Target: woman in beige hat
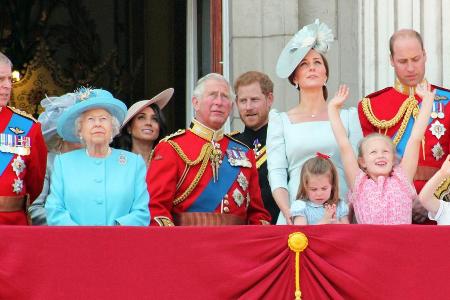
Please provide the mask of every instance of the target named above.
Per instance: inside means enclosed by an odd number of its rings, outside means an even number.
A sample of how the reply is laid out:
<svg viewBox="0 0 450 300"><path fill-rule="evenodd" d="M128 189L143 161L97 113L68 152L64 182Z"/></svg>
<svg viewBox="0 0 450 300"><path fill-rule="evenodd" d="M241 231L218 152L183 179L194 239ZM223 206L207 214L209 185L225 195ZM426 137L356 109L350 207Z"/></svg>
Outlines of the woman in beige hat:
<svg viewBox="0 0 450 300"><path fill-rule="evenodd" d="M133 152L142 156L148 167L152 151L161 138L165 136L166 132L166 126L164 117L161 111L170 100L174 92L174 88L168 88L149 100L142 100L135 103L129 108L121 129L121 134L115 142L118 148Z"/></svg>

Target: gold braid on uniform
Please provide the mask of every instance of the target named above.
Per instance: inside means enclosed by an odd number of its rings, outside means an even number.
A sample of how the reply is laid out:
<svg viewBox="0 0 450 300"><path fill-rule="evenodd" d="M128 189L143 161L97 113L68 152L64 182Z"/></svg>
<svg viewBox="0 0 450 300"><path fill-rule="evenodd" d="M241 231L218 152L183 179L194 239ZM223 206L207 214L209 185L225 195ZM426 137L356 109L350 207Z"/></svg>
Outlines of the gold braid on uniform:
<svg viewBox="0 0 450 300"><path fill-rule="evenodd" d="M414 96L409 96L403 103L397 113L392 119L388 120L379 120L373 113L369 98L364 98L361 103L363 111L366 117L371 124L380 130L383 129L387 130L392 127L396 125L400 120L403 116L403 119L399 129L393 141L396 146L403 135L407 125L412 115L415 118L419 112L418 103Z"/></svg>
<svg viewBox="0 0 450 300"><path fill-rule="evenodd" d="M170 140L166 141L170 144L187 166L191 167L200 163L201 162L200 168L194 179L187 189L178 197L174 200L173 204L176 205L180 203L186 199L195 188L198 184L208 164L209 160L212 150L212 144L208 143L204 144L198 157L194 160L190 160L186 155L178 144Z"/></svg>

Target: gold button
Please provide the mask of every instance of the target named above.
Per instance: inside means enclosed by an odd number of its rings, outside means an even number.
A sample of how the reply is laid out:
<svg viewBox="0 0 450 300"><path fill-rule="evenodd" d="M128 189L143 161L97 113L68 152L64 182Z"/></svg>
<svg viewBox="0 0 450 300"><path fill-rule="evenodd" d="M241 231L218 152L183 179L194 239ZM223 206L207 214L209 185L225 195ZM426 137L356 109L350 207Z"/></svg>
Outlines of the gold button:
<svg viewBox="0 0 450 300"><path fill-rule="evenodd" d="M225 213L229 213L230 211L231 210L227 207L224 207L223 210Z"/></svg>
<svg viewBox="0 0 450 300"><path fill-rule="evenodd" d="M224 202L224 205L229 205L229 201L228 200L224 200L223 204Z"/></svg>

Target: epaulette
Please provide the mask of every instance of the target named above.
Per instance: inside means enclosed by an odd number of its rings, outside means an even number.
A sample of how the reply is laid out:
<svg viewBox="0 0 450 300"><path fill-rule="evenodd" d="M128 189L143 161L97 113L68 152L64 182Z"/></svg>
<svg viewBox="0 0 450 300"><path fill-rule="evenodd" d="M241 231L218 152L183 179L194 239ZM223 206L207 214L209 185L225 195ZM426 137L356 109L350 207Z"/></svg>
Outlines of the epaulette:
<svg viewBox="0 0 450 300"><path fill-rule="evenodd" d="M232 136L231 137L231 133L229 134L225 134L225 136L226 136L232 140L244 146L249 149L250 149L246 144L241 141L237 139Z"/></svg>
<svg viewBox="0 0 450 300"><path fill-rule="evenodd" d="M377 91L376 91L366 96L365 98L372 98L381 94L391 89L393 87L387 87L381 90Z"/></svg>
<svg viewBox="0 0 450 300"><path fill-rule="evenodd" d="M11 106L9 106L7 107L13 111L13 112L22 116L26 118L30 119L35 122L38 122L32 115L24 111L23 111Z"/></svg>
<svg viewBox="0 0 450 300"><path fill-rule="evenodd" d="M174 133L171 134L166 136L162 139L160 140L162 141L166 141L173 138L177 136L179 136L185 133L186 130L184 129L180 129Z"/></svg>
<svg viewBox="0 0 450 300"><path fill-rule="evenodd" d="M241 131L235 130L231 132L227 135L232 136L234 136L241 133L239 132Z"/></svg>

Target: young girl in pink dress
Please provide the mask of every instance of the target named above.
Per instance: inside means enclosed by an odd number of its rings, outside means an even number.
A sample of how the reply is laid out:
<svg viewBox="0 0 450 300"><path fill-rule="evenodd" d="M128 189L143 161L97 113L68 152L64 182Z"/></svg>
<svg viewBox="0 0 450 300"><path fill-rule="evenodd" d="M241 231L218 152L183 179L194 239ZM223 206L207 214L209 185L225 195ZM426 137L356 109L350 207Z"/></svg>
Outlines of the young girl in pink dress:
<svg viewBox="0 0 450 300"><path fill-rule="evenodd" d="M428 124L434 99L434 92L430 91L430 86L419 85L416 89L416 93L423 99L419 114L415 120L414 125L407 143L403 158L400 163L396 164L395 153L395 146L390 138L384 135L375 133L367 136L361 140L358 157L356 159L339 115L339 110L343 105L349 94L349 89L344 85L339 87L339 89L335 96L328 105L328 113L334 135L339 146L347 182L349 186L349 201L353 206L357 222L365 224L412 224L412 203L417 197L413 182L413 178L416 171L420 148L424 133Z"/></svg>

